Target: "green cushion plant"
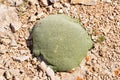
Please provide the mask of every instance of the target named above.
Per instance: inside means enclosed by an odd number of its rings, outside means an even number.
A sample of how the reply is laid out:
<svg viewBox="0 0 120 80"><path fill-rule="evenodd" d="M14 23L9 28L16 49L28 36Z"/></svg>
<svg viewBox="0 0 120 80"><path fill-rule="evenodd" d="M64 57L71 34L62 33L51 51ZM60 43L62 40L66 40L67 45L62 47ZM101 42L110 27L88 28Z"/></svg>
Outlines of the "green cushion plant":
<svg viewBox="0 0 120 80"><path fill-rule="evenodd" d="M56 15L52 15L48 16L43 19L40 20L34 27L32 31L33 41L33 54L34 52L35 56L39 56L42 55L44 59L48 64L52 66L52 68L56 71L67 71L71 70L79 65L82 60L86 55L88 51L92 46L92 41L90 37L83 27L79 24L78 20L72 18L66 15L62 14L58 14Z"/></svg>

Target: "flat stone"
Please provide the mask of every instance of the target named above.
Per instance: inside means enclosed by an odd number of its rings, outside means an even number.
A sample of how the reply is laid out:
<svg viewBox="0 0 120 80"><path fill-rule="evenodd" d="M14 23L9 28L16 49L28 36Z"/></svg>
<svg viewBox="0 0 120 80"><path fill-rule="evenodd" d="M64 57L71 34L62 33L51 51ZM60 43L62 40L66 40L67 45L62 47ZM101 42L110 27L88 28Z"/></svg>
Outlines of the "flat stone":
<svg viewBox="0 0 120 80"><path fill-rule="evenodd" d="M48 66L46 72L49 77L50 75L51 80L55 80L55 74L53 70L49 67Z"/></svg>
<svg viewBox="0 0 120 80"><path fill-rule="evenodd" d="M81 4L90 5L94 5L100 0L71 0L71 3L74 4Z"/></svg>
<svg viewBox="0 0 120 80"><path fill-rule="evenodd" d="M12 4L10 5L16 5L17 6L22 4L23 2L23 0L6 0Z"/></svg>
<svg viewBox="0 0 120 80"><path fill-rule="evenodd" d="M16 57L17 56L13 57L13 59L21 62L29 59L31 57L28 56L23 55Z"/></svg>
<svg viewBox="0 0 120 80"><path fill-rule="evenodd" d="M4 28L5 27L9 27L10 26L13 32L19 30L19 29L21 26L21 22L19 21L18 14L17 15L16 11L14 7L9 7L5 5L1 4L0 7L0 16L1 14L0 19L0 27Z"/></svg>
<svg viewBox="0 0 120 80"><path fill-rule="evenodd" d="M40 65L40 68L44 71L48 70L47 69L47 65L45 64L46 63L42 61Z"/></svg>
<svg viewBox="0 0 120 80"><path fill-rule="evenodd" d="M48 0L52 3L55 3L56 2L61 0Z"/></svg>
<svg viewBox="0 0 120 80"><path fill-rule="evenodd" d="M104 2L108 2L109 3L113 1L111 0L101 0Z"/></svg>

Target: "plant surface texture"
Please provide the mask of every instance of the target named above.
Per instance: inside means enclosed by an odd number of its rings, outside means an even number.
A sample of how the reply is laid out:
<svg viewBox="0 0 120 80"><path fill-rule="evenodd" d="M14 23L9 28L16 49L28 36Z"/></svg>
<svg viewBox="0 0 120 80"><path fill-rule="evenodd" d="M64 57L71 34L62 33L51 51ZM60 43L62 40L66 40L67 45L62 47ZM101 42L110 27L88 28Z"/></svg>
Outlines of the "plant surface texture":
<svg viewBox="0 0 120 80"><path fill-rule="evenodd" d="M43 19L40 20L34 27L32 31L33 41L33 54L34 52L35 56L39 56L42 55L45 61L56 71L67 71L71 70L76 67L79 66L80 63L86 55L88 51L92 46L92 41L86 30L82 27L78 21L78 20L70 18L69 16L61 14L56 14L58 15L52 15L48 16Z"/></svg>

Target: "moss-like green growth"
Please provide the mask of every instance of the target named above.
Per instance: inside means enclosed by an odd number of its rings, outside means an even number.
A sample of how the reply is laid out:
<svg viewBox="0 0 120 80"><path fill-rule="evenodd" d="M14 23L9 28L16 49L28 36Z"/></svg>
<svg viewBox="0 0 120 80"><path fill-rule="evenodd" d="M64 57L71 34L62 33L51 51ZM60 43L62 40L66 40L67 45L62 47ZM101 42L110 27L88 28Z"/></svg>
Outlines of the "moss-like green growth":
<svg viewBox="0 0 120 80"><path fill-rule="evenodd" d="M97 42L102 43L105 39L105 37L101 35L99 35L97 41Z"/></svg>
<svg viewBox="0 0 120 80"><path fill-rule="evenodd" d="M47 62L49 64L53 67L54 70L59 71L68 71L75 67L77 67L85 56L86 56L87 52L92 46L92 41L90 37L83 27L79 24L78 20L73 19L66 15L56 14L58 15L51 15L41 20L35 26L32 31L33 41L33 53L37 56L39 56L41 54Z"/></svg>

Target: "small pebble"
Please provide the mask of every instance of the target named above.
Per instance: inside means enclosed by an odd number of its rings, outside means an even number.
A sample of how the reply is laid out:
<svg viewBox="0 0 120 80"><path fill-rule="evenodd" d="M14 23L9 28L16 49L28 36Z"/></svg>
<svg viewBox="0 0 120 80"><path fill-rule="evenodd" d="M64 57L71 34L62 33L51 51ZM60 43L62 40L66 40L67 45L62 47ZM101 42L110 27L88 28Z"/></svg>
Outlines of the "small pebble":
<svg viewBox="0 0 120 80"><path fill-rule="evenodd" d="M46 6L48 6L48 1L46 0L40 0L41 2L40 1L41 5Z"/></svg>
<svg viewBox="0 0 120 80"><path fill-rule="evenodd" d="M47 69L47 65L45 64L46 63L42 61L40 65L40 68L44 71L48 70Z"/></svg>
<svg viewBox="0 0 120 80"><path fill-rule="evenodd" d="M9 71L6 71L5 74L5 78L8 80L9 80L13 77L12 76Z"/></svg>
<svg viewBox="0 0 120 80"><path fill-rule="evenodd" d="M1 74L0 76L0 80L6 80Z"/></svg>
<svg viewBox="0 0 120 80"><path fill-rule="evenodd" d="M64 5L65 7L70 8L70 4L68 3L64 3Z"/></svg>
<svg viewBox="0 0 120 80"><path fill-rule="evenodd" d="M17 47L17 42L14 40L12 40L11 43L11 47Z"/></svg>
<svg viewBox="0 0 120 80"><path fill-rule="evenodd" d="M35 4L39 4L38 1L39 0L28 0L30 3L34 5Z"/></svg>
<svg viewBox="0 0 120 80"><path fill-rule="evenodd" d="M61 0L48 0L52 3L54 3L59 1Z"/></svg>
<svg viewBox="0 0 120 80"><path fill-rule="evenodd" d="M58 3L54 3L53 7L56 8L62 8L63 7L62 4L61 4L57 2Z"/></svg>
<svg viewBox="0 0 120 80"><path fill-rule="evenodd" d="M36 21L37 16L33 15L31 15L30 19L28 20L32 22Z"/></svg>
<svg viewBox="0 0 120 80"><path fill-rule="evenodd" d="M79 4L77 3L88 5L94 5L100 0L71 0L71 3L74 4Z"/></svg>
<svg viewBox="0 0 120 80"><path fill-rule="evenodd" d="M101 0L104 2L108 2L109 3L113 1L109 0Z"/></svg>
<svg viewBox="0 0 120 80"><path fill-rule="evenodd" d="M0 45L0 53L3 54L7 52L7 50L5 46L6 45Z"/></svg>
<svg viewBox="0 0 120 80"><path fill-rule="evenodd" d="M63 10L61 9L57 12L61 14L63 13Z"/></svg>
<svg viewBox="0 0 120 80"><path fill-rule="evenodd" d="M21 62L29 59L31 57L28 56L22 55L18 57L13 57L13 59Z"/></svg>
<svg viewBox="0 0 120 80"><path fill-rule="evenodd" d="M20 53L23 54L27 54L28 52L28 50L20 50Z"/></svg>

